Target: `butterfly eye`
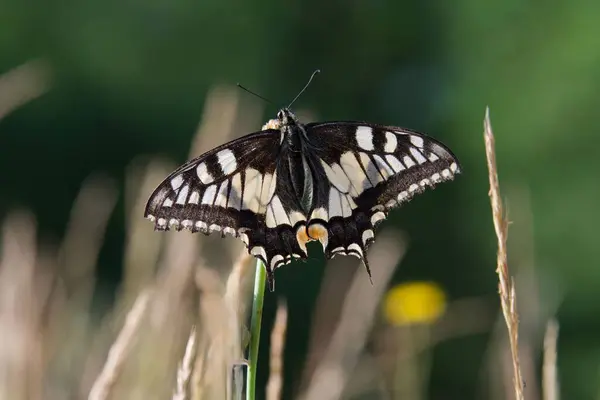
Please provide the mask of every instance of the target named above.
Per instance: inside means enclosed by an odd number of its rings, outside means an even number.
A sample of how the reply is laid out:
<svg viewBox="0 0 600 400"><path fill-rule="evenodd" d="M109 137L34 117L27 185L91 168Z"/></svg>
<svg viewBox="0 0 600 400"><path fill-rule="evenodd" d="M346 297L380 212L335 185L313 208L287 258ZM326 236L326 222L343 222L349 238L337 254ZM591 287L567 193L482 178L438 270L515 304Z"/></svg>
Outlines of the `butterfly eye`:
<svg viewBox="0 0 600 400"><path fill-rule="evenodd" d="M284 112L283 111L279 111L277 114L277 118L282 121L284 120L285 116Z"/></svg>

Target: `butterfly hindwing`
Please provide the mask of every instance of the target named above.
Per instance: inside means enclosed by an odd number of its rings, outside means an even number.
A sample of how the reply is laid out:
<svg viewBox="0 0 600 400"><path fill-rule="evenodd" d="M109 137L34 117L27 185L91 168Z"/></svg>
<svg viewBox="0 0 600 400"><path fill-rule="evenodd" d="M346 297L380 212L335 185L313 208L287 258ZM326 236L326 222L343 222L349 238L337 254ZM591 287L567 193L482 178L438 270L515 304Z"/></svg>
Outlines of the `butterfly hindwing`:
<svg viewBox="0 0 600 400"><path fill-rule="evenodd" d="M317 187L314 192L316 197L314 210L310 217L327 227L328 237L325 254L329 259L338 254L354 255L364 260L368 270L365 253L368 246L373 240L375 226L385 218L391 209L409 200L415 195L443 181L452 179L459 171L458 161L448 148L434 139L420 133L397 127L373 125L360 122L332 122L305 125L308 139L314 150L313 170Z"/></svg>

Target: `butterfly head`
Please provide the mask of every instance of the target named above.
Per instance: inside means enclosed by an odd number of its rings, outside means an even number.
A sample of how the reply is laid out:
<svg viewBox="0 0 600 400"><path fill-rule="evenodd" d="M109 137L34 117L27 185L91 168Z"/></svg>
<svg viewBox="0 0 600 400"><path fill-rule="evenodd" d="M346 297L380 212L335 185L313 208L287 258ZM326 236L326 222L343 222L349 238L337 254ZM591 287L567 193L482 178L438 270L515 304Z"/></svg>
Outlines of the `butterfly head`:
<svg viewBox="0 0 600 400"><path fill-rule="evenodd" d="M282 126L297 125L298 120L296 116L287 108L282 108L277 114L277 119L280 125Z"/></svg>
<svg viewBox="0 0 600 400"><path fill-rule="evenodd" d="M285 108L280 110L277 114L277 118L269 120L266 124L263 125L262 130L272 129L275 130L281 130L281 128L298 124L297 118L289 109Z"/></svg>

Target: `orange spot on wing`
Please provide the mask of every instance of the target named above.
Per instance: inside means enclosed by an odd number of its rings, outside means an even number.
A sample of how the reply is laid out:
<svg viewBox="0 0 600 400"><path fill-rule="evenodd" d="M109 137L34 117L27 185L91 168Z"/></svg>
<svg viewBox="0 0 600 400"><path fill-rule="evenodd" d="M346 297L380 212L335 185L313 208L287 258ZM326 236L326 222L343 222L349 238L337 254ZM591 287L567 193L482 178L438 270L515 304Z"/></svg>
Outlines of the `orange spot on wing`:
<svg viewBox="0 0 600 400"><path fill-rule="evenodd" d="M301 248L306 251L306 242L317 240L321 242L324 249L327 245L328 241L328 231L323 225L315 223L310 225L308 229L304 226L299 227L296 233L296 238Z"/></svg>
<svg viewBox="0 0 600 400"><path fill-rule="evenodd" d="M312 240L308 235L305 226L300 226L297 231L296 236L296 238L299 243L301 247L305 246L308 241Z"/></svg>
<svg viewBox="0 0 600 400"><path fill-rule="evenodd" d="M323 225L316 223L309 225L308 231L308 235L312 240L316 240L320 241L324 249L325 249L328 243L328 231Z"/></svg>
<svg viewBox="0 0 600 400"><path fill-rule="evenodd" d="M322 239L327 239L328 237L328 233L326 228L319 224L312 224L308 229L308 235L311 239L312 240L318 240L322 241Z"/></svg>

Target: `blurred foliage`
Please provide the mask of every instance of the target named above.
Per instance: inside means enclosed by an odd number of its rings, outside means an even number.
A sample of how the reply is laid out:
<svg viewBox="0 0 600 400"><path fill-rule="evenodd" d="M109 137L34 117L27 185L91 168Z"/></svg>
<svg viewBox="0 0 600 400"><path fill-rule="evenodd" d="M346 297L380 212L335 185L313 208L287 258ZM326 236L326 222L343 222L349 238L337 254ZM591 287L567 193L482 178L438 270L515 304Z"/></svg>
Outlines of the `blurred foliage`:
<svg viewBox="0 0 600 400"><path fill-rule="evenodd" d="M600 121L595 114L600 104L599 2L595 1L545 2L456 0L452 2L332 1L279 2L271 1L93 1L80 2L0 0L0 73L32 60L43 59L50 71L50 91L0 120L0 211L3 216L16 205L30 207L40 220L41 235L50 240L63 234L73 199L84 178L98 170L122 180L127 165L137 155L164 155L183 163L198 121L207 89L215 84L240 82L281 105L293 97L315 67L323 71L295 107L309 110L320 119L354 119L404 126L429 133L449 145L462 160L464 173L455 181L426 194L391 215L387 224L400 226L410 236L410 249L394 281L424 279L440 282L451 299L480 295L495 299L495 245L487 195L487 180L481 131L484 111L489 104L496 137L500 176L512 221L510 237L515 238L513 271L536 268L544 318L558 312L561 329L558 360L564 398L578 399L596 396L600 346L600 248L596 243L600 214L600 188L596 176L600 168ZM278 292L268 298L265 323L272 319L277 296L286 296L290 313L285 364L288 394L294 390L302 365L323 263L312 262L277 270ZM431 398L475 398L481 389L475 386L483 360L483 336L446 343L434 354ZM102 289L119 281L123 249L123 198L110 223L98 270ZM277 108L268 105L264 118L271 118ZM316 246L312 247L312 260L323 258ZM266 354L268 335L262 347Z"/></svg>

